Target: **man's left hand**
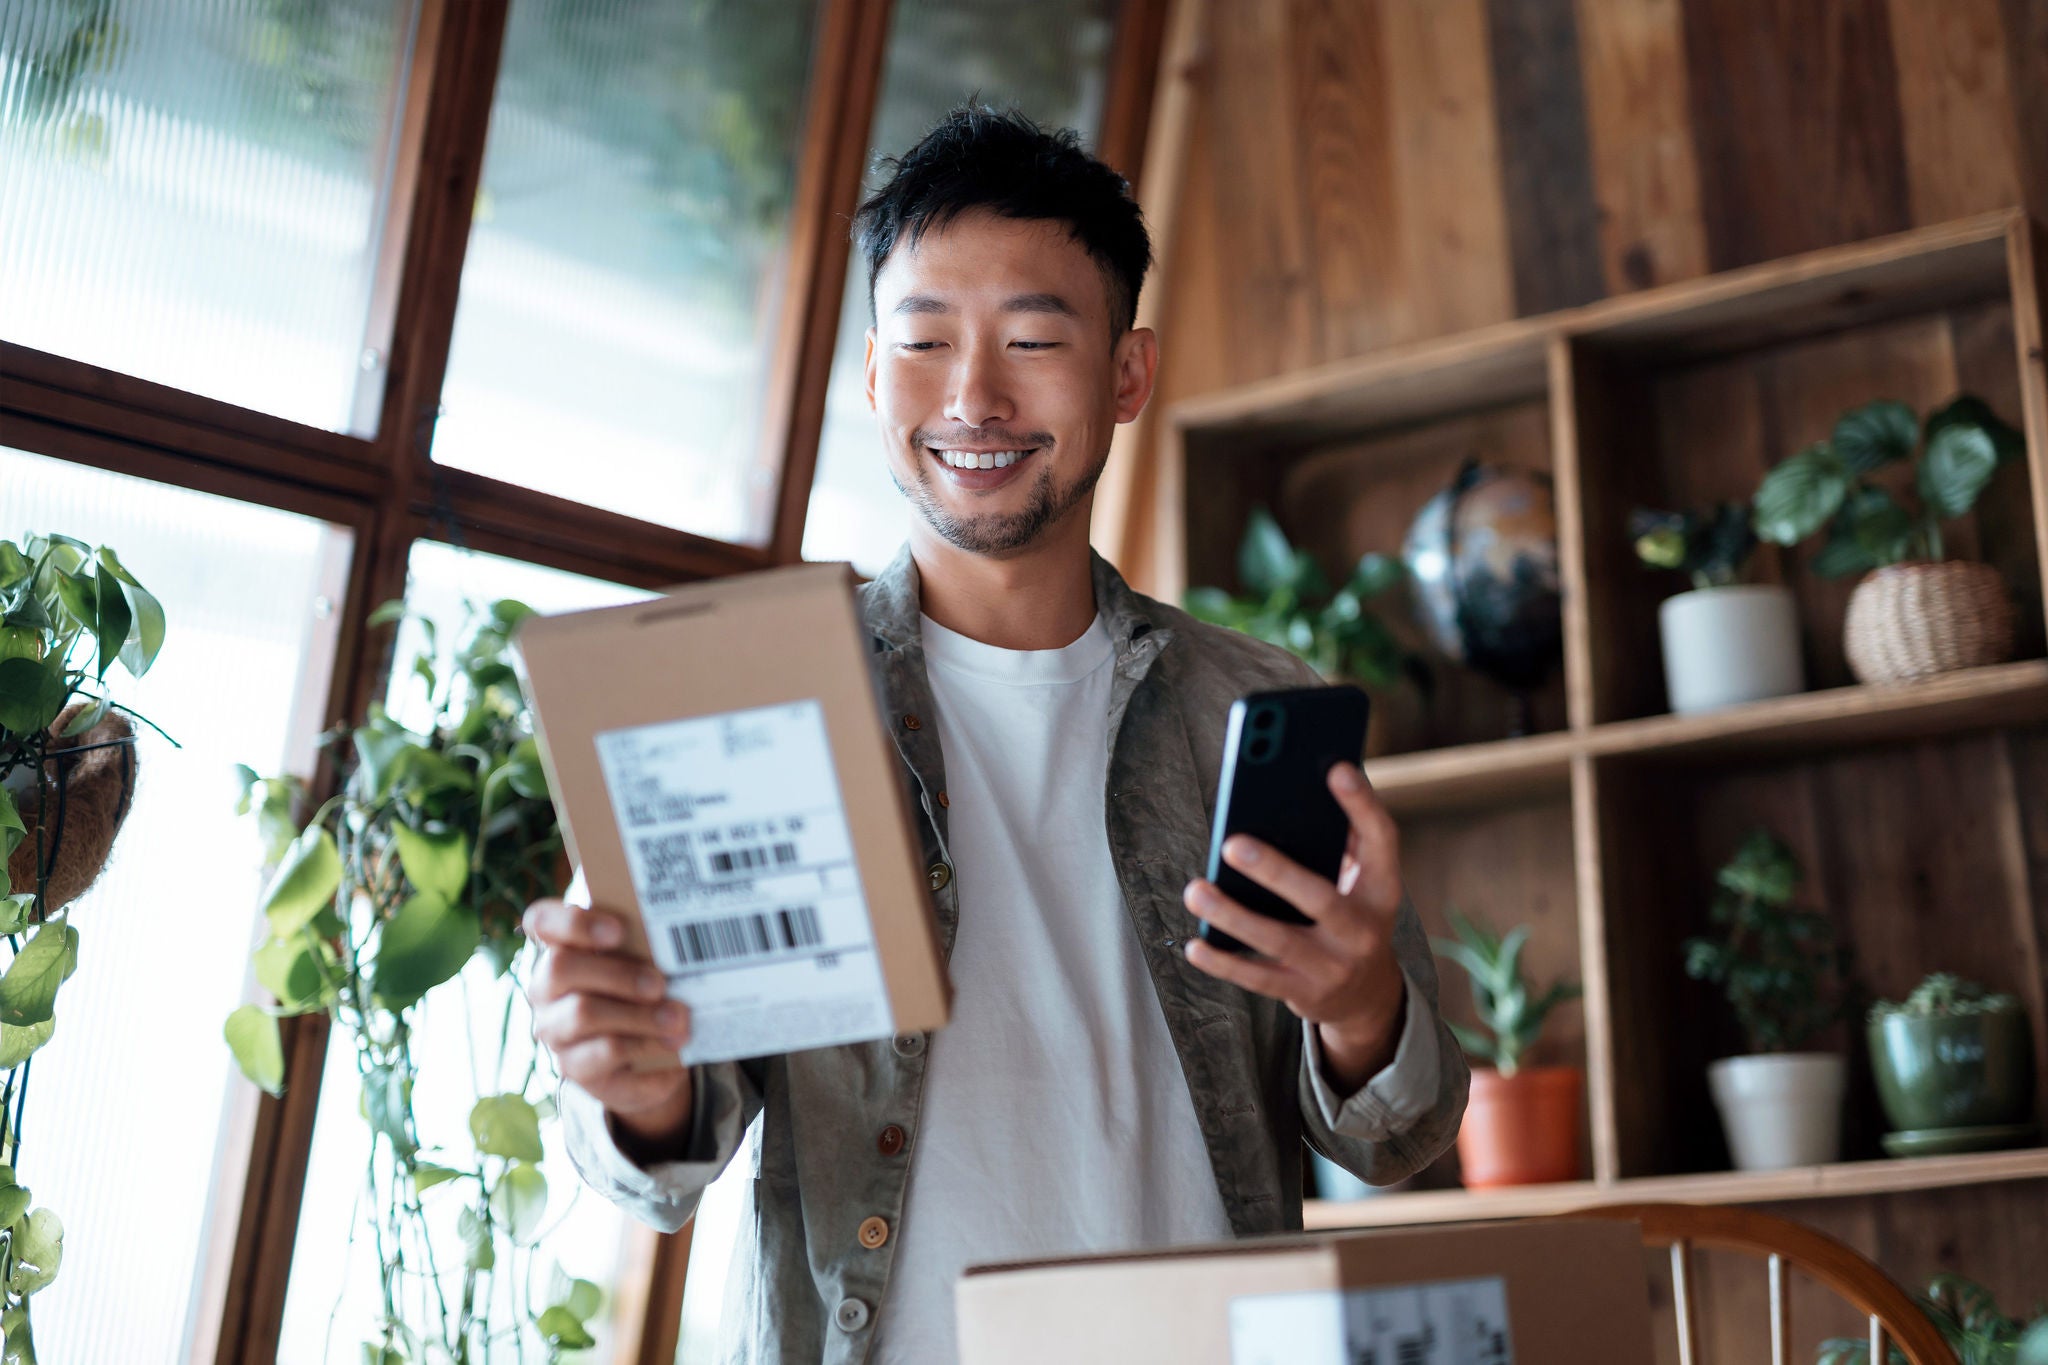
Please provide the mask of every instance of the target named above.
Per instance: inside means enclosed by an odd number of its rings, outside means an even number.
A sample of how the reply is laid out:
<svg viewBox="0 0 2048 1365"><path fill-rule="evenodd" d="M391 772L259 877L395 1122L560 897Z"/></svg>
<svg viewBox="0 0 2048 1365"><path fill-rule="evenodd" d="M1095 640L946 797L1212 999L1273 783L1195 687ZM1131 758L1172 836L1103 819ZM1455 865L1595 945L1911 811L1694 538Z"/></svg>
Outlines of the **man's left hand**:
<svg viewBox="0 0 2048 1365"><path fill-rule="evenodd" d="M1238 834L1224 843L1223 857L1232 868L1290 903L1312 922L1306 925L1289 925L1246 908L1204 878L1190 881L1183 898L1190 911L1262 955L1257 958L1239 956L1192 937L1186 945L1187 960L1208 974L1285 1003L1298 1017L1317 1025L1325 1057L1326 1078L1339 1093L1348 1096L1393 1060L1406 1011L1405 980L1393 949L1393 932L1402 897L1396 827L1355 764L1341 763L1328 774L1329 788L1349 818L1351 831L1337 882L1331 883L1258 840Z"/></svg>

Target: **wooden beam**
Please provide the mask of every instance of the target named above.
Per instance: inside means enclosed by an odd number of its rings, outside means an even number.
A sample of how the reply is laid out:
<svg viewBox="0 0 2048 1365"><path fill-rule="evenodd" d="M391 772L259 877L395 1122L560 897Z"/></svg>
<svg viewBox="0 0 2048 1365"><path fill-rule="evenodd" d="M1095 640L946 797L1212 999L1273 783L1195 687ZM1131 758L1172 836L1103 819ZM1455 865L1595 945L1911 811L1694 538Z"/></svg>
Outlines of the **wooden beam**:
<svg viewBox="0 0 2048 1365"><path fill-rule="evenodd" d="M1173 0L1123 0L1107 71L1104 108L1095 142L1096 156L1121 174L1134 189L1142 183L1148 139L1151 131L1161 62Z"/></svg>
<svg viewBox="0 0 2048 1365"><path fill-rule="evenodd" d="M766 387L758 461L761 467L775 472L773 503L762 508L770 563L798 561L821 434L849 260L847 226L860 201L863 174L887 45L892 0L826 0L819 22L790 227L790 243Z"/></svg>
<svg viewBox="0 0 2048 1365"><path fill-rule="evenodd" d="M506 22L507 0L424 0L413 45L413 76L396 165L406 179L392 191L391 203L407 210L403 225L392 224L387 234L402 243L403 266L393 308L389 371L372 449L385 477L352 566L326 713L331 725L359 718L386 687L392 627L370 631L361 624L377 603L404 592L413 485L426 457L438 401ZM324 1016L296 1019L286 1035L286 1093L260 1101L243 1187L215 1360L218 1365L257 1365L276 1356L328 1038ZM321 797L337 789L340 775L324 757L312 790Z"/></svg>

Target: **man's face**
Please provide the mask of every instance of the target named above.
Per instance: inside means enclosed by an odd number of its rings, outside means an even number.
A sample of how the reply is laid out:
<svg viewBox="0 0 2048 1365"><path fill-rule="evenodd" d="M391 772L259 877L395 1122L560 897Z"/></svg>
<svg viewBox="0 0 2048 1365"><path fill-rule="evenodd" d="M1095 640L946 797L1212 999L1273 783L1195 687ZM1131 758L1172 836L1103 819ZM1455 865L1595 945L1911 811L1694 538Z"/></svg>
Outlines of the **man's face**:
<svg viewBox="0 0 2048 1365"><path fill-rule="evenodd" d="M1112 336L1109 285L1100 267L1060 223L1010 219L975 210L894 249L875 280L876 325L868 331L867 393L879 419L892 478L934 532L962 550L995 557L1016 553L1075 516L1085 517L1117 424L1135 418L1150 393L1156 353L1149 329Z"/></svg>

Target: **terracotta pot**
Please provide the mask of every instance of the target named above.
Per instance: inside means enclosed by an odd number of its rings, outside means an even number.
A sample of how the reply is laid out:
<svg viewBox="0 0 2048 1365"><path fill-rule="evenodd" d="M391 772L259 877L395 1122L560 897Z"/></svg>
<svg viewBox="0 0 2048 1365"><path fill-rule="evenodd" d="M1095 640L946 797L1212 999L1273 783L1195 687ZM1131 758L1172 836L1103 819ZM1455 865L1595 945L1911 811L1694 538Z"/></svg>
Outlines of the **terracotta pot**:
<svg viewBox="0 0 2048 1365"><path fill-rule="evenodd" d="M1465 1184L1470 1189L1578 1180L1581 1176L1580 1158L1584 1079L1580 1067L1524 1067L1508 1078L1489 1068L1473 1068L1469 1103L1456 1141Z"/></svg>

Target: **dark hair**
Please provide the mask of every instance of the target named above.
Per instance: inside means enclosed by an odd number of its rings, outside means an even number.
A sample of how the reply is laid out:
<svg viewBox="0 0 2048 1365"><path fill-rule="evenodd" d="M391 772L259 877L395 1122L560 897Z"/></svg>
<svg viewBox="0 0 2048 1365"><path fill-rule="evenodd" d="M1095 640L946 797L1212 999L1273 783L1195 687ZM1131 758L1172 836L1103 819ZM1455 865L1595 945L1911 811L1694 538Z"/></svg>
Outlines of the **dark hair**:
<svg viewBox="0 0 2048 1365"><path fill-rule="evenodd" d="M1118 335L1134 326L1138 296L1151 261L1150 237L1122 176L1086 152L1073 130L1046 130L1021 113L968 104L955 108L902 156L881 163L894 171L887 183L859 207L852 230L867 267L869 303L873 315L875 279L899 241L915 245L927 230L943 227L963 211L982 207L1006 218L1061 222L1102 269L1109 287L1112 326Z"/></svg>

